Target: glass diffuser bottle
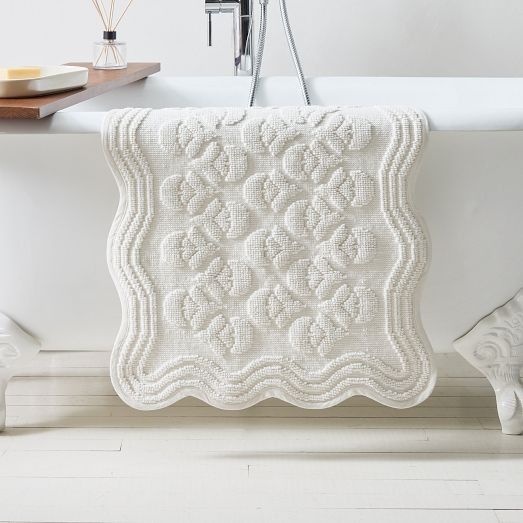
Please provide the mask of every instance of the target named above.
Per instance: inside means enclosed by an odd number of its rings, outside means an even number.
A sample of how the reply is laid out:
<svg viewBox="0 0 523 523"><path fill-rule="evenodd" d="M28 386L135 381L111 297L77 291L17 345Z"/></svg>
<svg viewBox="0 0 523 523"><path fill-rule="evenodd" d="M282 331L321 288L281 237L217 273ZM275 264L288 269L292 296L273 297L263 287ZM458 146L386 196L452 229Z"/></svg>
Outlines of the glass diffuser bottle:
<svg viewBox="0 0 523 523"><path fill-rule="evenodd" d="M94 45L93 62L93 67L96 69L123 69L127 67L127 48L126 43L117 41L117 35L116 31L103 31L103 40L95 43Z"/></svg>

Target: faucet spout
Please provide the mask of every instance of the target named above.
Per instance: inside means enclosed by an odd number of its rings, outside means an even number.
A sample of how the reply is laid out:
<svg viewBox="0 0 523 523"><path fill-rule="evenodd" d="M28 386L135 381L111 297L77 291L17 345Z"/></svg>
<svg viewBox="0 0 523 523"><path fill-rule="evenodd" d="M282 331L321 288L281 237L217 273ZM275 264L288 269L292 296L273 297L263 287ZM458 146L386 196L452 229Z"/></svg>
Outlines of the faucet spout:
<svg viewBox="0 0 523 523"><path fill-rule="evenodd" d="M253 75L253 59L252 55L253 45L253 33L252 29L253 15L253 0L205 0L205 11L209 18L208 23L208 45L212 47L212 16L218 14L232 14L233 26L234 48L234 75Z"/></svg>

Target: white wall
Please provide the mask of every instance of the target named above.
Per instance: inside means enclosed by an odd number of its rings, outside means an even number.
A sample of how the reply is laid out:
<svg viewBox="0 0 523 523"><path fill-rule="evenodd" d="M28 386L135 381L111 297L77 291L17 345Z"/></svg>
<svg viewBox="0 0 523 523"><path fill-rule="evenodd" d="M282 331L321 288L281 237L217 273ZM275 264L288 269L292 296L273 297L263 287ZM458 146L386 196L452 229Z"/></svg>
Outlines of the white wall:
<svg viewBox="0 0 523 523"><path fill-rule="evenodd" d="M523 74L523 2L519 0L287 0L307 75L415 75L518 76ZM216 48L208 49L205 43L205 17L203 13L203 0L136 0L122 26L120 36L129 42L130 61L162 61L164 74L177 75L217 75L230 73L232 52L229 17L223 16L216 28ZM0 64L60 63L90 59L92 41L98 38L100 30L90 0L0 0L2 27L0 34ZM272 0L270 5L271 15L270 33L264 74L290 74L292 70L279 20L278 0Z"/></svg>

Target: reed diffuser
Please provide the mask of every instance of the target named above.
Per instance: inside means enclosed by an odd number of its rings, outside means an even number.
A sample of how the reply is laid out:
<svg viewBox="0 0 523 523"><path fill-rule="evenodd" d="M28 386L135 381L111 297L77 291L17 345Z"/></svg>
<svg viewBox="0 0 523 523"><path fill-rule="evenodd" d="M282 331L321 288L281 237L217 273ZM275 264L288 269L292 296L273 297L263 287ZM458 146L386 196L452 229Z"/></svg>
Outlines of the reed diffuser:
<svg viewBox="0 0 523 523"><path fill-rule="evenodd" d="M94 69L123 69L127 67L127 47L125 43L117 41L117 28L129 9L134 0L129 0L123 9L119 9L118 0L108 0L109 4L106 7L105 0L91 0L103 24L103 40L94 44L93 65Z"/></svg>

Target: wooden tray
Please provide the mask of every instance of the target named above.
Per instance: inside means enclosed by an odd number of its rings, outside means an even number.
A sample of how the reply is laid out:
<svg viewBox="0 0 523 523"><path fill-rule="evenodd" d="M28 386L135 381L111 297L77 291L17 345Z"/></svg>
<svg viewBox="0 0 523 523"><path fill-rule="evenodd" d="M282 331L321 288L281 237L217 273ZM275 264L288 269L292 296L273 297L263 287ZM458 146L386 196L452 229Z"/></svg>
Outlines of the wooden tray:
<svg viewBox="0 0 523 523"><path fill-rule="evenodd" d="M86 63L72 63L64 65L72 65L85 67L89 68L89 80L86 86L80 89L33 98L13 99L0 99L0 118L11 119L40 119L59 111L95 97L122 86L135 82L160 71L160 63L130 63L126 69L118 70L103 70L93 69L92 64Z"/></svg>

